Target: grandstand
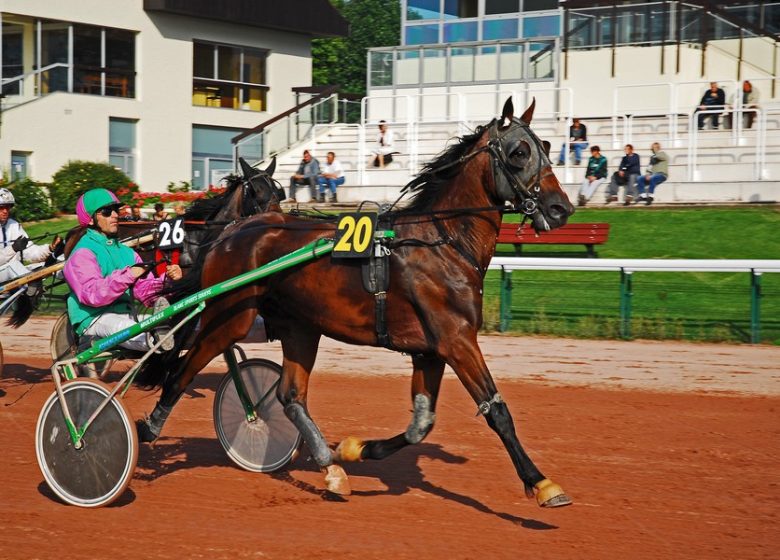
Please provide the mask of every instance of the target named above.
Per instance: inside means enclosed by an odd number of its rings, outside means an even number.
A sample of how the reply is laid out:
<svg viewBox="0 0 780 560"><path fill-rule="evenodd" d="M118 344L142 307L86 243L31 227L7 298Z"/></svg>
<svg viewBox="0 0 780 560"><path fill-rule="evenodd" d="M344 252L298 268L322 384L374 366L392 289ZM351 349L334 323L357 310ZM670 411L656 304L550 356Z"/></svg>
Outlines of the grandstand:
<svg viewBox="0 0 780 560"><path fill-rule="evenodd" d="M325 151L335 151L347 171L347 181L339 192L339 201L392 200L412 177L453 138L497 116L505 99L511 95L518 113L536 98L535 132L552 143L555 161L573 117L578 116L588 127L589 145L599 144L614 170L623 154L623 144L632 143L641 157L643 170L648 161L652 142L659 141L670 157L670 179L655 192L658 203L698 203L773 202L780 200L780 90L778 80L780 2L586 2L569 0L550 10L549 2L472 2L457 2L462 14L450 10L454 4L432 0L403 1L402 46L373 49L368 53L368 95L361 101L359 118L346 123L347 103L331 92L313 97L308 105L242 135L235 144L238 156L244 150L279 155L278 177L283 180L294 171L305 147L324 160ZM711 80L723 87L735 116L732 129L697 130L695 108ZM371 169L367 162L380 118L386 120L395 135L398 155L386 169ZM748 130L737 116L745 112L740 95L743 80L749 80L760 93L759 108L753 126ZM555 167L556 173L573 200L584 172L584 164ZM489 34L494 22L517 18L516 36L497 38ZM475 34L466 41L421 43L453 37L453 24L474 24ZM558 25L558 35L541 35ZM603 202L603 193L598 192L592 203ZM518 12L495 15L496 8ZM522 35L525 30L536 31L534 36ZM425 25L428 35L415 28Z"/></svg>

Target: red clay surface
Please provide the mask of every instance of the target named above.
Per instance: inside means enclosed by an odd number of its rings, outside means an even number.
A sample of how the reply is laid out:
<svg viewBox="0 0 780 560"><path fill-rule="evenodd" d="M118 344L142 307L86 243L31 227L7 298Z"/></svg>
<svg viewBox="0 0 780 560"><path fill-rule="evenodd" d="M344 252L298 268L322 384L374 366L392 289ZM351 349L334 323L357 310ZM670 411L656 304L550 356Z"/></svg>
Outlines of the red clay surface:
<svg viewBox="0 0 780 560"><path fill-rule="evenodd" d="M156 448L142 446L138 468L127 493L110 507L92 510L61 505L44 483L35 458L33 431L41 406L52 390L46 347L51 321L37 320L16 334L1 326L6 363L0 381L0 558L415 558L549 558L553 559L682 558L778 558L780 495L780 397L777 390L780 349L765 347L487 337L482 342L524 443L541 469L574 497L573 507L545 511L526 498L506 453L451 371L445 375L435 429L425 442L382 461L347 465L354 495L340 501L324 494L322 477L303 453L286 471L267 476L243 471L231 464L214 435L211 406L222 365L212 364L174 411ZM345 436L386 437L404 430L409 420L409 376L399 376L409 359L376 349L350 348L327 341L310 387L310 411L333 443ZM126 399L136 418L151 410L158 396L133 389ZM267 356L279 347L251 344L250 356Z"/></svg>

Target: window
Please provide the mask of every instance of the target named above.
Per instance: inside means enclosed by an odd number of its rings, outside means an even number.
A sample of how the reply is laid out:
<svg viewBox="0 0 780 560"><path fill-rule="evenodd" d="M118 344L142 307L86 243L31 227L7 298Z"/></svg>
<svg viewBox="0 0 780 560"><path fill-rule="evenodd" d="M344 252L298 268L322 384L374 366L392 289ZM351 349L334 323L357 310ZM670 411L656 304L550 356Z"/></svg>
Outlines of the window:
<svg viewBox="0 0 780 560"><path fill-rule="evenodd" d="M256 111L267 111L267 102L266 67L267 51L242 47L194 42L193 61L193 105L199 106L218 107Z"/></svg>
<svg viewBox="0 0 780 560"><path fill-rule="evenodd" d="M519 12L519 0L485 0L485 15L511 13Z"/></svg>
<svg viewBox="0 0 780 560"><path fill-rule="evenodd" d="M478 24L475 20L471 22L447 23L444 24L444 42L448 43L455 42L477 41Z"/></svg>
<svg viewBox="0 0 780 560"><path fill-rule="evenodd" d="M193 188L201 190L207 188L211 185L218 185L222 178L233 171L233 147L231 139L244 131L240 129L200 126L193 126L192 137L192 182Z"/></svg>
<svg viewBox="0 0 780 560"><path fill-rule="evenodd" d="M23 74L23 27L19 25L2 22L2 79L8 80ZM2 95L21 95L22 80L18 80L2 87Z"/></svg>
<svg viewBox="0 0 780 560"><path fill-rule="evenodd" d="M440 19L440 4L439 0L407 0L407 13L406 17L407 21L419 20L436 19Z"/></svg>
<svg viewBox="0 0 780 560"><path fill-rule="evenodd" d="M556 36L560 35L560 18L557 14L550 16L528 17L523 18L523 37L528 38L546 36Z"/></svg>
<svg viewBox="0 0 780 560"><path fill-rule="evenodd" d="M444 10L443 19L469 18L474 18L478 16L478 0L444 0Z"/></svg>
<svg viewBox="0 0 780 560"><path fill-rule="evenodd" d="M518 37L518 20L513 18L503 18L501 19L485 20L483 23L483 40L487 40L510 39Z"/></svg>
<svg viewBox="0 0 780 560"><path fill-rule="evenodd" d="M428 25L423 25L407 26L406 30L405 45L431 44L439 43L439 24L430 24Z"/></svg>
<svg viewBox="0 0 780 560"><path fill-rule="evenodd" d="M136 127L137 121L117 118L109 118L109 163L126 174L126 175L135 181L136 132Z"/></svg>
<svg viewBox="0 0 780 560"><path fill-rule="evenodd" d="M130 31L78 24L73 24L73 91L87 94L131 98L135 96L135 33ZM68 53L65 48L62 53Z"/></svg>
<svg viewBox="0 0 780 560"><path fill-rule="evenodd" d="M11 181L13 182L23 180L29 176L29 162L30 152L22 152L12 151L11 156Z"/></svg>
<svg viewBox="0 0 780 560"><path fill-rule="evenodd" d="M523 0L523 10L526 11L555 10L558 8L558 0Z"/></svg>

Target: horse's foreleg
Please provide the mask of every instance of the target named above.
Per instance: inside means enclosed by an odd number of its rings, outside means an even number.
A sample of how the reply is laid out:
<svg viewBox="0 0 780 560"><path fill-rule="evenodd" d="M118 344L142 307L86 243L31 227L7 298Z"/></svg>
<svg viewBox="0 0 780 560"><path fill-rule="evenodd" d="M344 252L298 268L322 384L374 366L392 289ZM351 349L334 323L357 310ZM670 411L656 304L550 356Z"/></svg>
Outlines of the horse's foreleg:
<svg viewBox="0 0 780 560"><path fill-rule="evenodd" d="M485 417L488 424L499 436L510 456L519 476L524 484L526 495L536 497L538 504L544 507L557 507L571 504L571 500L563 491L560 486L545 478L524 450L516 433L513 420L506 404L498 392L475 339L471 341L458 339L458 344L448 349L446 359L477 404L479 412Z"/></svg>
<svg viewBox="0 0 780 560"><path fill-rule="evenodd" d="M284 409L286 415L299 431L315 462L325 474L325 480L328 490L338 495L349 495L351 491L347 475L341 467L333 463L333 454L322 432L310 416L307 406L307 393L309 377L315 361L320 337L319 333L305 331L298 328L293 332L284 334L281 338L284 356L282 378L277 389L277 396Z"/></svg>
<svg viewBox="0 0 780 560"><path fill-rule="evenodd" d="M413 360L412 396L413 412L412 420L405 432L388 439L363 441L354 437L345 438L336 449L336 459L340 461L357 461L367 459L382 459L411 444L419 443L426 437L433 427L435 419L435 408L444 368L444 363L439 357L424 355L414 355Z"/></svg>
<svg viewBox="0 0 780 560"><path fill-rule="evenodd" d="M137 425L140 442L150 443L156 440L174 407L196 374L204 368L214 358L237 341L243 339L250 330L257 312L254 308L247 308L237 312L231 310L229 322L220 324L212 328L207 326L197 337L192 348L177 365L177 373L168 377L163 385L161 397L148 417L139 421ZM202 324L207 325L212 324L214 312L207 311L208 315L204 313Z"/></svg>

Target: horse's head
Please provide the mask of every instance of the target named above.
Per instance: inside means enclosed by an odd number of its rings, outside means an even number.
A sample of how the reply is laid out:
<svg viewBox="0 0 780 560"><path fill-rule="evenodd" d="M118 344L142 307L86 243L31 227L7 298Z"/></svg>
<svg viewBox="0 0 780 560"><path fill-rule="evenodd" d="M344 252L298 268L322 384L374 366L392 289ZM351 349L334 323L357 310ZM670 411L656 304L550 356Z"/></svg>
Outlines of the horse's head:
<svg viewBox="0 0 780 560"><path fill-rule="evenodd" d="M242 217L273 211L280 211L279 202L285 199L284 191L273 179L273 175L276 165L276 158L274 157L268 167L264 170L257 169L249 165L243 158L239 158L239 162L243 176L242 181L243 185L241 208Z"/></svg>
<svg viewBox="0 0 780 560"><path fill-rule="evenodd" d="M531 219L534 227L538 231L549 230L564 225L570 215L574 213L574 208L553 172L549 157L550 143L541 141L531 129L530 125L535 107L535 99L519 120L515 118L511 96L505 103L500 120L495 120L489 127L488 151L491 155L496 193L498 200L509 202Z"/></svg>

